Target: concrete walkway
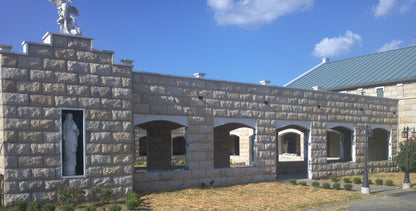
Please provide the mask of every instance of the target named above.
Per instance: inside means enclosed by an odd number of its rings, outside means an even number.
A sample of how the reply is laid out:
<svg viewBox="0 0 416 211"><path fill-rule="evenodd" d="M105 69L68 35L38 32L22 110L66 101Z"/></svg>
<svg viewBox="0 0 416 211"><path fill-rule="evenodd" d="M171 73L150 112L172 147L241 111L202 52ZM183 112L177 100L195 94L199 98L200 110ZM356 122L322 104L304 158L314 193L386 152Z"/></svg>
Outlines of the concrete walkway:
<svg viewBox="0 0 416 211"><path fill-rule="evenodd" d="M373 210L382 211L403 210L416 211L416 191L407 189L403 189L395 187L387 186L370 185L370 192L373 194L377 194L381 197L366 197L362 200L338 205L321 208L311 209L309 211L335 210L364 211L369 211ZM304 179L303 175L291 175L286 177L282 176L277 179L277 181L282 182L287 182L291 178L297 179L297 181L306 181L309 186L312 181L308 179ZM362 186L353 184L352 190L360 192ZM321 185L325 182L322 181L318 181ZM330 183L332 187L332 182L327 182Z"/></svg>

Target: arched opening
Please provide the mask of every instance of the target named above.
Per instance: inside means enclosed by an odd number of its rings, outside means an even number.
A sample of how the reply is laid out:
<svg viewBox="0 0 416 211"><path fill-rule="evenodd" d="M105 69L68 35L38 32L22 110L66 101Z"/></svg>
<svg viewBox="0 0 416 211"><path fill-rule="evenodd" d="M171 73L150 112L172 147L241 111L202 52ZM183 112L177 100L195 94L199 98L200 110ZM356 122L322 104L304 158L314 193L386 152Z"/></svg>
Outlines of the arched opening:
<svg viewBox="0 0 416 211"><path fill-rule="evenodd" d="M368 138L368 160L371 161L377 161L388 160L388 149L389 145L388 142L390 134L387 130L379 128L375 128L377 129L373 129L373 136Z"/></svg>
<svg viewBox="0 0 416 211"><path fill-rule="evenodd" d="M327 162L347 162L352 161L352 146L353 148L352 141L352 131L345 127L343 127L339 126L341 127L336 127L332 128L327 131Z"/></svg>
<svg viewBox="0 0 416 211"><path fill-rule="evenodd" d="M185 136L186 138L186 127L177 123L166 121L153 121L149 122L143 123L135 127L136 157L135 167L138 168L150 170L166 170L186 168L186 151L187 146Z"/></svg>
<svg viewBox="0 0 416 211"><path fill-rule="evenodd" d="M221 168L238 167L254 165L254 139L253 141L254 133L254 129L251 128L239 123L229 123L227 124L221 125L214 128L214 168Z"/></svg>
<svg viewBox="0 0 416 211"><path fill-rule="evenodd" d="M307 148L308 130L302 127L295 125L290 125L277 129L277 152L278 156L277 169L277 176L287 174L304 174L306 177L307 169Z"/></svg>

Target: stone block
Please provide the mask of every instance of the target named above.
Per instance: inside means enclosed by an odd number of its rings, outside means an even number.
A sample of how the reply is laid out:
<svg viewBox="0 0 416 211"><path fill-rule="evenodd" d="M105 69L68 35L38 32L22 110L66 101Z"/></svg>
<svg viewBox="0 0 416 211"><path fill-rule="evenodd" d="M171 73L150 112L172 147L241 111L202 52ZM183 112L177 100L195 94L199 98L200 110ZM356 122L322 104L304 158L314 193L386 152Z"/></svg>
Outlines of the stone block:
<svg viewBox="0 0 416 211"><path fill-rule="evenodd" d="M3 88L3 92L16 92L17 88L16 90L16 81L12 80L3 80L3 81L1 85L2 90Z"/></svg>
<svg viewBox="0 0 416 211"><path fill-rule="evenodd" d="M3 106L3 113L2 117L7 118L16 118L18 117L17 110L17 106Z"/></svg>
<svg viewBox="0 0 416 211"><path fill-rule="evenodd" d="M129 176L115 177L114 176L113 182L114 180L114 185L117 186L132 186L133 184L133 176L131 175L127 175Z"/></svg>
<svg viewBox="0 0 416 211"><path fill-rule="evenodd" d="M91 142L96 143L94 142L107 143L112 143L114 140L113 134L110 132L91 132L90 138Z"/></svg>
<svg viewBox="0 0 416 211"><path fill-rule="evenodd" d="M120 120L131 121L132 117L132 112L130 111L124 111L116 110L112 110L112 116L113 120Z"/></svg>
<svg viewBox="0 0 416 211"><path fill-rule="evenodd" d="M133 162L133 156L129 154L121 154L123 155L118 154L120 155L115 155L113 158L113 163L116 164L132 164Z"/></svg>
<svg viewBox="0 0 416 211"><path fill-rule="evenodd" d="M5 172L4 179L8 181L21 180L27 180L31 179L31 173L30 169L5 169Z"/></svg>
<svg viewBox="0 0 416 211"><path fill-rule="evenodd" d="M60 132L45 132L47 131L43 132L44 136L44 142L49 143L56 143L60 142L61 138Z"/></svg>
<svg viewBox="0 0 416 211"><path fill-rule="evenodd" d="M19 68L26 68L35 69L39 69L43 68L43 59L40 57L30 57L22 55L18 55L17 58L18 59L17 66Z"/></svg>
<svg viewBox="0 0 416 211"><path fill-rule="evenodd" d="M17 116L21 118L42 118L42 109L39 107L18 107L17 110Z"/></svg>
<svg viewBox="0 0 416 211"><path fill-rule="evenodd" d="M53 54L54 55L56 59L65 60L75 60L76 58L76 51L72 49L67 49L55 48Z"/></svg>
<svg viewBox="0 0 416 211"><path fill-rule="evenodd" d="M103 176L121 176L122 174L122 166L103 166L102 168Z"/></svg>
<svg viewBox="0 0 416 211"><path fill-rule="evenodd" d="M2 66L5 67L16 67L17 65L17 55L13 54L9 54L3 53L0 55L2 62Z"/></svg>
<svg viewBox="0 0 416 211"><path fill-rule="evenodd" d="M6 194L4 200L4 202L6 206L10 206L14 205L15 202L23 200L24 201L31 201L30 193L20 193L16 194Z"/></svg>
<svg viewBox="0 0 416 211"><path fill-rule="evenodd" d="M78 107L78 98L76 97L60 96L55 96L55 100L56 106L61 107Z"/></svg>
<svg viewBox="0 0 416 211"><path fill-rule="evenodd" d="M19 184L19 190L21 193L28 192L33 192L37 191L42 190L45 188L45 185L43 181L20 181Z"/></svg>
<svg viewBox="0 0 416 211"><path fill-rule="evenodd" d="M78 74L74 73L62 72L56 72L55 75L56 81L59 83L73 84L78 83Z"/></svg>
<svg viewBox="0 0 416 211"><path fill-rule="evenodd" d="M54 179L56 175L55 174L55 170L52 168L32 168L31 171L32 175L32 179L39 180L45 179L44 180L50 179Z"/></svg>
<svg viewBox="0 0 416 211"><path fill-rule="evenodd" d="M92 52L81 51L77 51L76 54L76 59L77 61L92 62L97 62L98 60L98 55L96 53Z"/></svg>
<svg viewBox="0 0 416 211"><path fill-rule="evenodd" d="M19 188L19 182L17 181L6 181L4 184L4 191L6 194L15 193L20 193Z"/></svg>
<svg viewBox="0 0 416 211"><path fill-rule="evenodd" d="M66 93L66 88L65 84L61 83L44 83L43 86L43 92L44 94L57 95L65 95Z"/></svg>
<svg viewBox="0 0 416 211"><path fill-rule="evenodd" d="M101 125L101 121L87 121L86 124L86 129L87 131L96 132L101 131L102 126Z"/></svg>
<svg viewBox="0 0 416 211"><path fill-rule="evenodd" d="M115 98L129 99L132 98L132 91L131 89L121 88L112 88L112 97Z"/></svg>
<svg viewBox="0 0 416 211"><path fill-rule="evenodd" d="M106 75L110 76L111 74L111 65L103 64L91 64L90 67L91 74L100 75Z"/></svg>
<svg viewBox="0 0 416 211"><path fill-rule="evenodd" d="M30 70L30 81L48 82L54 81L55 79L55 75L53 71L37 70Z"/></svg>
<svg viewBox="0 0 416 211"><path fill-rule="evenodd" d="M39 143L43 141L43 139L42 132L24 131L19 131L18 134L18 142L23 143Z"/></svg>
<svg viewBox="0 0 416 211"><path fill-rule="evenodd" d="M102 177L102 169L99 165L98 167L88 167L87 170L87 176L90 177Z"/></svg>
<svg viewBox="0 0 416 211"><path fill-rule="evenodd" d="M102 97L111 98L112 94L111 88L109 87L103 87L91 86L90 88L91 92L91 96L96 97Z"/></svg>
<svg viewBox="0 0 416 211"><path fill-rule="evenodd" d="M120 132L122 131L122 123L119 121L102 121L102 131Z"/></svg>
<svg viewBox="0 0 416 211"><path fill-rule="evenodd" d="M57 196L55 191L50 191L52 192L36 192L32 193L33 202L34 201L35 201L39 203L44 204L52 202L57 200ZM41 190L43 189L38 189L38 191Z"/></svg>
<svg viewBox="0 0 416 211"><path fill-rule="evenodd" d="M6 130L27 130L30 128L30 124L28 120L26 119L7 118L4 118L3 123L3 129Z"/></svg>
<svg viewBox="0 0 416 211"><path fill-rule="evenodd" d="M80 98L78 99L79 101L79 106L83 108L87 108L98 109L100 108L100 99L98 98Z"/></svg>
<svg viewBox="0 0 416 211"><path fill-rule="evenodd" d="M98 178L92 178L91 181L91 186L94 187L106 187L110 185L112 185L111 178L112 177L102 177Z"/></svg>
<svg viewBox="0 0 416 211"><path fill-rule="evenodd" d="M129 66L117 65L113 65L112 70L112 75L116 76L129 77L130 77L132 73L132 69L130 68L133 68Z"/></svg>
<svg viewBox="0 0 416 211"><path fill-rule="evenodd" d="M60 167L61 163L61 157L60 155L54 156L52 156L50 155L46 157L44 161L44 166L47 167Z"/></svg>
<svg viewBox="0 0 416 211"><path fill-rule="evenodd" d="M108 76L101 76L101 82L102 86L116 87L120 87L122 81L120 77Z"/></svg>
<svg viewBox="0 0 416 211"><path fill-rule="evenodd" d="M18 81L16 87L17 87L17 91L21 93L39 93L41 90L41 84L38 82L22 81Z"/></svg>
<svg viewBox="0 0 416 211"><path fill-rule="evenodd" d="M54 143L38 143L36 144L31 144L31 151L33 155L54 155L59 154L59 148L58 144Z"/></svg>
<svg viewBox="0 0 416 211"><path fill-rule="evenodd" d="M2 93L2 103L5 105L15 105L24 106L29 105L29 95L27 94L9 93Z"/></svg>
<svg viewBox="0 0 416 211"><path fill-rule="evenodd" d="M66 71L67 66L66 65L66 61L62 60L58 60L45 58L43 64L43 69L46 70L62 71ZM33 69L35 69L34 67Z"/></svg>
<svg viewBox="0 0 416 211"><path fill-rule="evenodd" d="M131 132L114 132L113 135L113 139L117 142L131 142L133 141L133 137Z"/></svg>
<svg viewBox="0 0 416 211"><path fill-rule="evenodd" d="M116 99L102 98L101 101L101 105L103 109L122 109L122 100L120 99Z"/></svg>
<svg viewBox="0 0 416 211"><path fill-rule="evenodd" d="M98 110L89 109L86 113L86 119L89 120L111 120L112 118L112 113L110 111Z"/></svg>
<svg viewBox="0 0 416 211"><path fill-rule="evenodd" d="M32 129L35 130L45 131L50 130L59 130L59 121L57 120L31 120L30 123Z"/></svg>
<svg viewBox="0 0 416 211"><path fill-rule="evenodd" d="M81 75L79 76L79 80L80 84L87 85L100 85L100 77L97 75L87 74L85 75Z"/></svg>
<svg viewBox="0 0 416 211"><path fill-rule="evenodd" d="M108 51L99 51L101 52L96 51L94 52L97 52L98 56L98 61L99 63L108 64L112 64L113 62L113 58L114 52Z"/></svg>

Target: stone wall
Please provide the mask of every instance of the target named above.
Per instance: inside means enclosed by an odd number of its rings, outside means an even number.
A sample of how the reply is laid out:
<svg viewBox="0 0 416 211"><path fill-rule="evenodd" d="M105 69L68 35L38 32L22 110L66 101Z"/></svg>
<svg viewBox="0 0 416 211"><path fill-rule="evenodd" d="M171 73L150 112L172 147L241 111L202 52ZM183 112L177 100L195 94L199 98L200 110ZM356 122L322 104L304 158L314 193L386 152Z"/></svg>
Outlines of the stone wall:
<svg viewBox="0 0 416 211"><path fill-rule="evenodd" d="M1 153L2 161L0 166L4 172L5 192L5 203L10 204L18 200L45 202L56 199L56 189L70 184L86 189L99 186L110 185L121 195L133 190L133 142L131 65L113 63L113 51L92 50L92 38L73 36L51 33L47 33L44 38L44 43L23 42L24 53L0 52L1 90L2 99L1 108L1 122L3 126L0 131L1 139L3 145ZM85 112L85 141L86 145L85 174L80 176L68 177L62 176L61 151L61 109L80 109Z"/></svg>
<svg viewBox="0 0 416 211"><path fill-rule="evenodd" d="M310 123L309 133L310 141L309 157L310 178L320 178L332 175L348 175L362 173L364 165L364 149L365 137L364 132L359 130L369 123L375 127L385 127L390 128L392 141L392 155L396 156L396 149L397 101L395 100L326 92L293 89L193 78L179 77L139 72L133 72L133 110L136 121L154 114L154 120L163 119L168 116L180 116L185 117L188 123L188 169L180 171L141 171L135 173L135 190L141 191L152 190L165 190L179 188L193 187L212 182L216 185L226 185L273 180L279 172L277 168L276 137L277 123L280 121L297 123L301 121ZM215 141L214 128L226 123L242 123L255 120L255 144L256 151L255 166L236 168L214 168ZM339 163L328 164L326 158L326 135L328 123L335 124L353 124L355 132L356 150L355 162ZM376 171L395 171L394 161L377 161L369 164Z"/></svg>

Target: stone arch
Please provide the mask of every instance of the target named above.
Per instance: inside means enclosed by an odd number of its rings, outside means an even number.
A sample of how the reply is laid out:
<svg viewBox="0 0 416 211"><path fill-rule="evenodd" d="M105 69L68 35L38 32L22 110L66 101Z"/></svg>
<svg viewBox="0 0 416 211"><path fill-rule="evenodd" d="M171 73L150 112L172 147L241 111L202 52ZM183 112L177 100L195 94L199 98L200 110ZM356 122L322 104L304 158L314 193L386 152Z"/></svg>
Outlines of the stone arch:
<svg viewBox="0 0 416 211"><path fill-rule="evenodd" d="M308 122L294 122L291 124L288 122L280 122L276 125L281 127L276 129L277 143L277 177L281 174L293 174L304 173L306 177L307 169L308 152L309 130L306 128L311 124Z"/></svg>
<svg viewBox="0 0 416 211"><path fill-rule="evenodd" d="M146 170L168 170L180 168L187 168L183 165L187 162L183 162L183 157L179 158L180 162L178 163L174 154L174 139L179 140L180 138L182 142L181 147L185 146L185 149L180 149L185 152L185 161L186 159L186 147L187 149L186 136L187 128L183 125L179 124L175 122L163 120L154 120L152 121L144 122L136 126L135 132L140 131L141 134L145 134L147 135L142 137L138 138L142 140L146 139L147 154L146 159ZM144 144L140 145L143 146Z"/></svg>
<svg viewBox="0 0 416 211"><path fill-rule="evenodd" d="M327 142L326 146L327 148L327 162L349 162L353 160L353 132L352 127L347 127L343 126L336 126L331 128L327 130L327 134L326 138Z"/></svg>
<svg viewBox="0 0 416 211"><path fill-rule="evenodd" d="M253 121L239 121L242 122L251 124L248 125L236 122L229 122L233 120L224 121L224 119L220 119L216 121L214 119L214 125L216 125L214 128L214 168L227 168L237 166L245 166L254 165L254 159L253 154L255 155L254 148L255 150L254 142L253 138L254 138L255 129L250 126L253 126ZM236 149L236 138L238 138L238 143L239 151L238 155L233 153Z"/></svg>
<svg viewBox="0 0 416 211"><path fill-rule="evenodd" d="M389 146L390 132L384 128L377 127L379 128L372 129L372 136L368 138L368 160L371 161L377 161L388 160L389 154Z"/></svg>

